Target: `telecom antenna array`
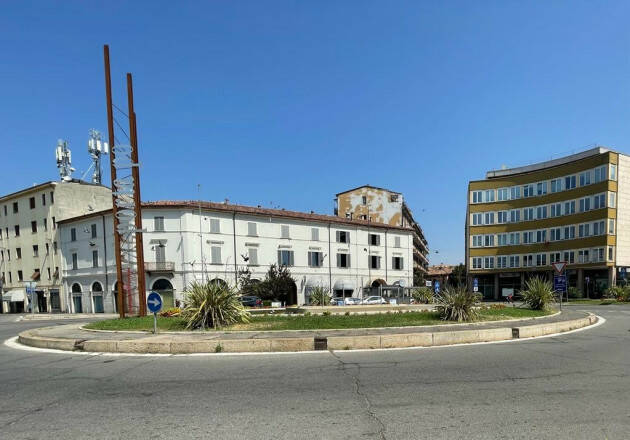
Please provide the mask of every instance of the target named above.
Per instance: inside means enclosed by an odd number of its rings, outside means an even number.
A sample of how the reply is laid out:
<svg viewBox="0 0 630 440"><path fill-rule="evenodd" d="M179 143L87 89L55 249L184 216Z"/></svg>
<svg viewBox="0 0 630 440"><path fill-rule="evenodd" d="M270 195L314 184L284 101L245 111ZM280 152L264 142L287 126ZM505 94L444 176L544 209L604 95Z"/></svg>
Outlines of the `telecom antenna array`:
<svg viewBox="0 0 630 440"><path fill-rule="evenodd" d="M101 154L109 154L109 147L107 142L102 142L100 132L94 129L89 129L88 151L93 161L92 165L94 169L92 179L92 183L101 184L102 181Z"/></svg>
<svg viewBox="0 0 630 440"><path fill-rule="evenodd" d="M67 145L67 141L59 139L56 149L56 160L60 175L62 181L72 181L72 172L76 171L71 166L71 152Z"/></svg>

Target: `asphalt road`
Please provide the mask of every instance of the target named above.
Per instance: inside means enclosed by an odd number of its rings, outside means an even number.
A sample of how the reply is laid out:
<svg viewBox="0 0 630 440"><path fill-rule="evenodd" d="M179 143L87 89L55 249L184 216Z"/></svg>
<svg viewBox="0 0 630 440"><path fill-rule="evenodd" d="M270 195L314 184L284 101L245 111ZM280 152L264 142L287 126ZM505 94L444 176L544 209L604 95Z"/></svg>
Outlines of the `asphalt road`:
<svg viewBox="0 0 630 440"><path fill-rule="evenodd" d="M304 439L614 439L630 439L630 306L597 306L584 308L608 319L599 327L557 337L521 342L411 350L242 356L139 357L37 353L0 346L0 438L13 439L135 438ZM14 322L15 316L0 315L0 339L4 340L24 329L48 325L41 322Z"/></svg>

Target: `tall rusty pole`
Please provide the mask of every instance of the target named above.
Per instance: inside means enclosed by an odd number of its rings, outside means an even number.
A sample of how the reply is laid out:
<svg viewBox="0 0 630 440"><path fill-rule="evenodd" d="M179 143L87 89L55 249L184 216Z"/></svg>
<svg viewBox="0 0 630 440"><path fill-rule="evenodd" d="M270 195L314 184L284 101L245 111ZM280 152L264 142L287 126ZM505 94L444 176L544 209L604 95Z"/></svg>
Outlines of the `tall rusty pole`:
<svg viewBox="0 0 630 440"><path fill-rule="evenodd" d="M138 280L139 302L139 316L146 316L146 287L144 261L143 235L141 231L142 227L140 183L137 135L136 117L133 100L133 90L132 77L131 73L127 73L128 112L129 114L130 139L132 150L131 157L132 161L135 165L132 168L132 172L134 193L136 240L137 272Z"/></svg>
<svg viewBox="0 0 630 440"><path fill-rule="evenodd" d="M120 235L118 231L118 227L119 223L117 215L117 211L116 198L114 194L116 190L114 183L117 177L114 163L115 157L115 145L112 98L109 49L108 45L104 45L105 84L106 90L107 113L109 142L110 148L110 169L112 188L112 210L114 233L114 240L116 264L117 282L117 307L121 318L125 318L125 308L123 292L123 280L120 249Z"/></svg>

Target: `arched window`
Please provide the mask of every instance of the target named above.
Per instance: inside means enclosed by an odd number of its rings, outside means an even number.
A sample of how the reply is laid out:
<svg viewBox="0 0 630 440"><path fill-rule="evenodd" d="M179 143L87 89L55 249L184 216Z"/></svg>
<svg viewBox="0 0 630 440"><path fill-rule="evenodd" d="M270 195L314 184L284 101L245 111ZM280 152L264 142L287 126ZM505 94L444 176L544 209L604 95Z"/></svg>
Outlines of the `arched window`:
<svg viewBox="0 0 630 440"><path fill-rule="evenodd" d="M72 293L81 293L82 291L80 284L76 283L74 283L71 289Z"/></svg>
<svg viewBox="0 0 630 440"><path fill-rule="evenodd" d="M103 291L102 285L97 281L92 284L92 289L91 287L92 292L98 292L102 293Z"/></svg>
<svg viewBox="0 0 630 440"><path fill-rule="evenodd" d="M173 286L169 280L165 279L157 279L152 285L152 290L160 294L162 298L163 302L163 308L175 307L174 295L174 291Z"/></svg>

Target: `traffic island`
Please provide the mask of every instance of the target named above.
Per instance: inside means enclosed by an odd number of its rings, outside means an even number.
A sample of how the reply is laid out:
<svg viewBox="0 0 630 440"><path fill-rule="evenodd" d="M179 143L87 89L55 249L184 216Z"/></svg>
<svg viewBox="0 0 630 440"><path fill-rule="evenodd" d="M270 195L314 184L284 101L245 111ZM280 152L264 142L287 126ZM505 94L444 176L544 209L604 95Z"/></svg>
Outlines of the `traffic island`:
<svg viewBox="0 0 630 440"><path fill-rule="evenodd" d="M82 324L72 324L28 330L19 335L18 342L24 345L41 348L71 351L117 353L189 354L196 353L296 352L324 350L384 349L391 348L426 347L523 339L565 332L595 324L598 318L593 314L577 311L565 311L558 314L544 317L507 321L413 327L354 329L311 331L307 330L274 331L194 332L165 332L154 335L146 332L112 331L97 331L84 329Z"/></svg>

